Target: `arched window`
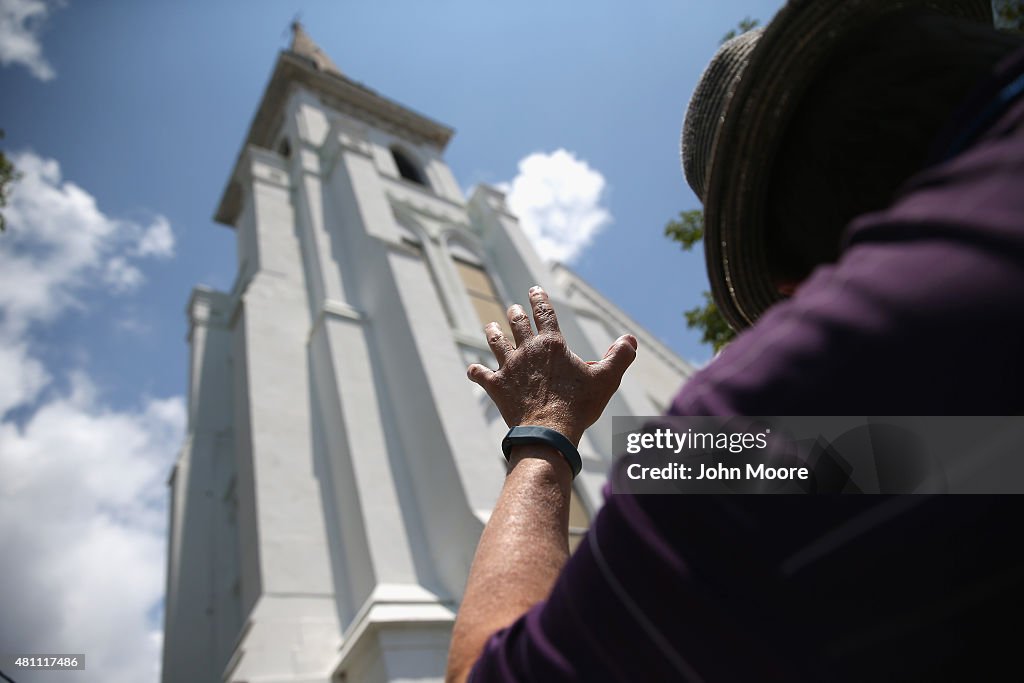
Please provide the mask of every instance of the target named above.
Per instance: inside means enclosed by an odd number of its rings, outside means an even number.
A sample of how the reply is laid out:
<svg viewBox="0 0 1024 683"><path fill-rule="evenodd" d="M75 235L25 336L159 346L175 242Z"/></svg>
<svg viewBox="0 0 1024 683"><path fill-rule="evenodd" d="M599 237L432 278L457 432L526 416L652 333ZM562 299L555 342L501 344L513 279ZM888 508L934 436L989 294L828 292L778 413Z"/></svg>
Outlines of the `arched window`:
<svg viewBox="0 0 1024 683"><path fill-rule="evenodd" d="M392 147L391 152L400 175L404 179L423 186L428 186L425 175L416 163L410 157L407 153L396 147Z"/></svg>

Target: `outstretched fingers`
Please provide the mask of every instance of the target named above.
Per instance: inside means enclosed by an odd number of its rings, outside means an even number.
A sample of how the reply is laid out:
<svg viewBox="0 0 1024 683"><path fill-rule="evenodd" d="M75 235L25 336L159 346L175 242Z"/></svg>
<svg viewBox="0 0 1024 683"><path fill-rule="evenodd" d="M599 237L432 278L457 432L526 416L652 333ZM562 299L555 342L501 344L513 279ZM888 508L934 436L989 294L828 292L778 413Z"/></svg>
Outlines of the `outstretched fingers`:
<svg viewBox="0 0 1024 683"><path fill-rule="evenodd" d="M513 350L513 346L503 333L500 326L495 322L490 322L485 328L485 332L488 345L497 360L499 369L505 365L509 356Z"/></svg>
<svg viewBox="0 0 1024 683"><path fill-rule="evenodd" d="M547 293L539 286L535 286L530 289L529 296L533 312L534 320L539 334L549 333L550 334L560 334L557 317L551 304Z"/></svg>
<svg viewBox="0 0 1024 683"><path fill-rule="evenodd" d="M512 332L516 347L522 346L526 341L534 336L529 317L521 305L517 304L513 304L507 311L507 319Z"/></svg>

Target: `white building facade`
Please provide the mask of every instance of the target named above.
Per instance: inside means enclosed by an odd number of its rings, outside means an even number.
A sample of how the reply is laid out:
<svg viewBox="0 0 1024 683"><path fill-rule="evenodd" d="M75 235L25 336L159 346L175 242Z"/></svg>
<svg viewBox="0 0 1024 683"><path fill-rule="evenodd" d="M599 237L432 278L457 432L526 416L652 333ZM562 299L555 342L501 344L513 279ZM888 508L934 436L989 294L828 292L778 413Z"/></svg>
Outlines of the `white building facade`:
<svg viewBox="0 0 1024 683"><path fill-rule="evenodd" d="M290 683L441 681L451 627L479 535L500 490L506 466L499 445L507 427L482 390L465 378L468 363L494 364L481 328L538 282L549 291L569 345L584 358L599 358L614 339L628 330L639 338L641 352L604 414L579 445L585 467L576 482L571 524L577 537L601 503L600 490L613 455L611 415L658 415L692 369L567 268L545 263L531 246L498 190L479 186L467 201L442 156L453 131L348 79L296 25L291 49L280 54L215 217L237 231L238 275L230 293L197 287L188 305L191 353L187 439L170 477L171 507L163 670L163 683Z"/></svg>

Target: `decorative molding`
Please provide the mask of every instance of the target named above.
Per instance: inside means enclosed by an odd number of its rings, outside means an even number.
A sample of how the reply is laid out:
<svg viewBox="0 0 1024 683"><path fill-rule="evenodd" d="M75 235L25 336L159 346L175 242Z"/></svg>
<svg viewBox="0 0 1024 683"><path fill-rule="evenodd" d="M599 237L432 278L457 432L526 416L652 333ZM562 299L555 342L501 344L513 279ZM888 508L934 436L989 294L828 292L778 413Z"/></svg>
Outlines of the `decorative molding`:
<svg viewBox="0 0 1024 683"><path fill-rule="evenodd" d="M413 625L426 627L439 626L449 629L455 620L455 614L450 601L445 601L418 585L399 585L379 584L363 604L349 626L345 629L334 670L335 675L354 661L369 643L369 637L378 631L391 625L406 629Z"/></svg>
<svg viewBox="0 0 1024 683"><path fill-rule="evenodd" d="M403 139L428 143L443 151L454 133L453 129L399 104L340 74L320 71L308 60L289 51L282 51L277 60L272 75L248 132L240 158L247 147L269 148L274 142L274 136L281 125L289 94L294 86L301 86L319 96L321 102L334 109L385 129L391 128ZM216 221L226 225L233 225L240 209L237 164L230 177L214 216Z"/></svg>
<svg viewBox="0 0 1024 683"><path fill-rule="evenodd" d="M414 183L382 175L381 177L385 182L385 193L389 200L394 204L403 206L413 212L441 222L449 223L470 230L470 226L465 205L433 193Z"/></svg>
<svg viewBox="0 0 1024 683"><path fill-rule="evenodd" d="M471 230L468 224L454 223L446 220L438 235L438 241L445 245L449 240L463 241L468 249L476 253L476 257L482 262L485 261L486 248L480 236Z"/></svg>
<svg viewBox="0 0 1024 683"><path fill-rule="evenodd" d="M385 243L390 250L411 256L419 258L423 256L422 251L423 247L422 243L415 246L402 240L396 241L383 237L376 237L381 241Z"/></svg>
<svg viewBox="0 0 1024 683"><path fill-rule="evenodd" d="M362 321L365 315L347 303L331 299L326 299L322 302L319 314L358 321Z"/></svg>
<svg viewBox="0 0 1024 683"><path fill-rule="evenodd" d="M189 328L186 334L186 340L191 344L196 327L212 327L226 329L230 326L230 321L233 302L231 295L200 285L193 289L188 302L185 308L189 323Z"/></svg>
<svg viewBox="0 0 1024 683"><path fill-rule="evenodd" d="M253 183L259 182L287 189L291 188L288 162L281 155L276 152L254 146L250 146L246 151L244 158L247 172Z"/></svg>
<svg viewBox="0 0 1024 683"><path fill-rule="evenodd" d="M330 318L338 320L344 320L356 322L362 324L365 319L365 315L360 311L349 304L341 301L325 298L321 303L307 337L307 344L311 340L320 327L324 325L325 319Z"/></svg>
<svg viewBox="0 0 1024 683"><path fill-rule="evenodd" d="M335 118L332 122L326 138L322 147L319 151L321 162L321 169L324 176L332 173L343 151L349 151L368 158L373 158L372 146L367 139L365 131L357 129L347 122L340 118Z"/></svg>
<svg viewBox="0 0 1024 683"><path fill-rule="evenodd" d="M373 127L391 134L399 138L410 141L418 145L425 144L443 147L447 145L447 140L440 144L440 136L431 132L427 132L415 125L409 125L408 120L403 120L384 114L373 105L365 106L365 100L357 104L352 101L333 93L319 92L319 102L326 107L367 123ZM403 106L391 103L398 107Z"/></svg>
<svg viewBox="0 0 1024 683"><path fill-rule="evenodd" d="M311 175L318 178L322 175L324 168L323 159L320 149L309 146L304 143L297 145L292 154L292 168L297 170L304 175Z"/></svg>
<svg viewBox="0 0 1024 683"><path fill-rule="evenodd" d="M233 229L243 206L243 195L257 180L289 189L291 185L287 161L277 153L269 149L249 144L246 144L240 152L233 169L214 218L218 222ZM262 162L281 173L281 178L270 174L257 175L253 173L253 167L258 162Z"/></svg>

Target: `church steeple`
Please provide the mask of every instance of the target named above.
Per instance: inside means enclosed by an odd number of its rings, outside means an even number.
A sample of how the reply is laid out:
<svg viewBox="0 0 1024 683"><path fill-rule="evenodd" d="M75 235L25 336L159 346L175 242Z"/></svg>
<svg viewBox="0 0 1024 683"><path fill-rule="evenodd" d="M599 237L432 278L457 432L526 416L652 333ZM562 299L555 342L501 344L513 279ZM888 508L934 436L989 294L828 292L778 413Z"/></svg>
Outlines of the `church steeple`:
<svg viewBox="0 0 1024 683"><path fill-rule="evenodd" d="M288 100L304 92L366 125L386 130L413 145L426 144L441 154L454 133L452 129L383 96L346 76L333 61L310 37L297 19L291 23L292 37L291 45L280 53L250 127L235 170L241 169L248 146L266 149L277 149ZM242 180L233 172L216 211L215 221L234 227L243 207ZM324 139L317 139L316 146L323 145Z"/></svg>
<svg viewBox="0 0 1024 683"><path fill-rule="evenodd" d="M292 35L291 52L301 57L311 60L320 71L343 75L341 71L331 59L313 40L307 33L299 20L294 20L291 25Z"/></svg>
<svg viewBox="0 0 1024 683"><path fill-rule="evenodd" d="M629 417L658 414L693 370L568 269L548 270L497 189L482 187L468 201L442 155L453 130L344 76L295 22L291 47L280 51L222 197L215 220L236 229L238 271L230 292L197 289L189 305L188 433L171 476L163 683L218 683L222 681L443 682L447 646L475 547L507 473L503 457L483 457L505 433L505 424L464 375L467 363L486 361L480 323L504 315L511 294L545 281L561 304L558 318L582 357L597 357L621 329L633 329L645 349L608 410ZM603 470L614 456L610 413L581 444L587 469L568 505L572 544L602 498Z"/></svg>

